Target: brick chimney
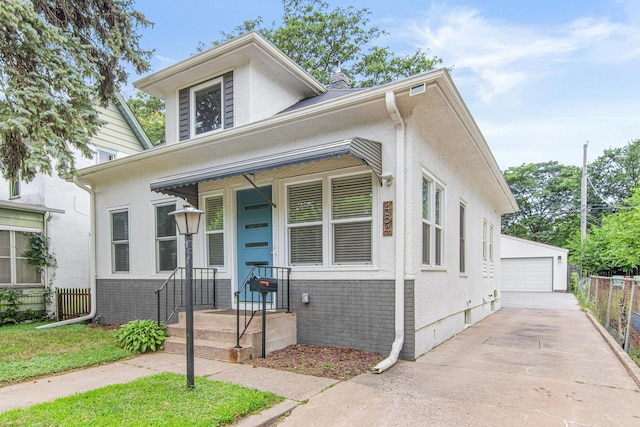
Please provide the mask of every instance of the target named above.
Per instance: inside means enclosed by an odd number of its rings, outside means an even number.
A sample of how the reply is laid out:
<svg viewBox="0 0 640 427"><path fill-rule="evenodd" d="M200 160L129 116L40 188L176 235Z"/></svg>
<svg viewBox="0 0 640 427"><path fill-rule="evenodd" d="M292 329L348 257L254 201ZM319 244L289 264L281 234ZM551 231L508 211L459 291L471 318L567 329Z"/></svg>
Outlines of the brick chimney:
<svg viewBox="0 0 640 427"><path fill-rule="evenodd" d="M341 71L342 70L338 67L335 72L331 77L329 84L329 89L351 89L351 81L349 77Z"/></svg>

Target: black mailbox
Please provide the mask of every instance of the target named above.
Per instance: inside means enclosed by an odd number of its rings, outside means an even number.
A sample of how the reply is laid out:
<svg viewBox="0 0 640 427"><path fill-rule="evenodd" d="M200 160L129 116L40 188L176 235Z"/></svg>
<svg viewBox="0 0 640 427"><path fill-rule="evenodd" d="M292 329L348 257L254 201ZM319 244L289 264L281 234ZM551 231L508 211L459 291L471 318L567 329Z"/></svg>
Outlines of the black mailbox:
<svg viewBox="0 0 640 427"><path fill-rule="evenodd" d="M254 276L250 280L250 292L277 292L277 278L268 277Z"/></svg>

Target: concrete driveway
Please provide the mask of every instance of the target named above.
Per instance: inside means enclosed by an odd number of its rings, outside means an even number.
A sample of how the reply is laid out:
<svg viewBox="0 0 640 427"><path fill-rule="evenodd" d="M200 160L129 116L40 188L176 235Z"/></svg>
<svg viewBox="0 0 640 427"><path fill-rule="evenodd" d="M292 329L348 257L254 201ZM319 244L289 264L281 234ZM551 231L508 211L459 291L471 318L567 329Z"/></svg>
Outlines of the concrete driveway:
<svg viewBox="0 0 640 427"><path fill-rule="evenodd" d="M296 407L290 416L277 425L286 426L595 426L640 426L640 395L638 386L597 329L579 308L572 294L503 294L504 308L433 350L414 362L400 362L383 374L365 374L347 382L340 383L310 399L307 404Z"/></svg>

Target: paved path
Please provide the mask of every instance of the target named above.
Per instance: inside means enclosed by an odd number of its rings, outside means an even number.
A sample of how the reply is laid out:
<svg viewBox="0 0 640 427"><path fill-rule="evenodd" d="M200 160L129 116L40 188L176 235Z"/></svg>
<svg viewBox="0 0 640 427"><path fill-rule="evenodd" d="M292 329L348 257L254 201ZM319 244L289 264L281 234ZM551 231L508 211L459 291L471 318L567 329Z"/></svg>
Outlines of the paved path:
<svg viewBox="0 0 640 427"><path fill-rule="evenodd" d="M634 426L640 426L640 393L633 375L640 380L639 370L625 354L611 349L599 330L579 308L571 294L503 294L504 308L433 350L414 362L400 362L383 374L365 374L347 382L343 382L248 366L201 359L195 360L195 374L278 393L287 399L270 410L241 422L240 426L260 426L289 414L279 422L279 426ZM109 384L127 382L139 377L165 371L184 373L185 357L181 355L158 353L139 356L131 360L0 388L0 412L13 408L25 407Z"/></svg>

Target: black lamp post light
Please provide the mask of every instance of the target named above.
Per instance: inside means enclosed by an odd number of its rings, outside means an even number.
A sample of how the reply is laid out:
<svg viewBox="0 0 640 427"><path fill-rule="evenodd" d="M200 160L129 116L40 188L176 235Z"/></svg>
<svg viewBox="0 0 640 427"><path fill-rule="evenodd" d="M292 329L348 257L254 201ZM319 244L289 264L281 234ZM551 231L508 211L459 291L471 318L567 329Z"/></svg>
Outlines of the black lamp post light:
<svg viewBox="0 0 640 427"><path fill-rule="evenodd" d="M185 236L185 258L186 280L185 294L186 302L186 346L187 368L187 388L194 388L194 338L193 315L193 264L192 241L192 235L198 233L199 226L201 217L204 212L189 205L184 205L183 208L169 213L174 216L179 233Z"/></svg>

